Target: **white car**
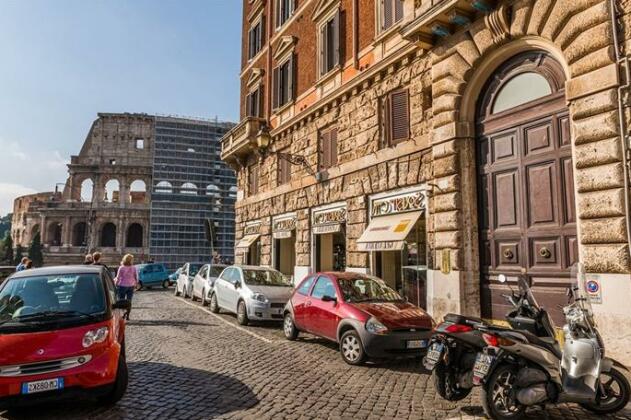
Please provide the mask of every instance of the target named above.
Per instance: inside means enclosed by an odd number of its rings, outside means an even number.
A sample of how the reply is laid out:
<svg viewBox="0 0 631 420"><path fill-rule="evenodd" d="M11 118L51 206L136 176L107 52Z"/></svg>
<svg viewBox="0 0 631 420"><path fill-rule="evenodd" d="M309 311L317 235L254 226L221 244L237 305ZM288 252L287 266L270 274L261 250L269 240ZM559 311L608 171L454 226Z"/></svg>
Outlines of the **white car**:
<svg viewBox="0 0 631 420"><path fill-rule="evenodd" d="M216 280L213 291L210 297L210 310L214 313L218 313L222 309L237 314L237 319L240 325L247 325L249 321L266 320L283 320L283 310L292 293L293 287L279 271L267 267L247 266L232 266L226 268Z"/></svg>
<svg viewBox="0 0 631 420"><path fill-rule="evenodd" d="M218 264L205 264L194 277L191 296L193 301L200 299L203 306L209 305L211 293L213 289L215 281L227 266Z"/></svg>
<svg viewBox="0 0 631 420"><path fill-rule="evenodd" d="M175 295L178 296L182 295L186 298L190 298L192 294L193 280L195 276L203 265L203 263L186 263L182 268L175 285Z"/></svg>

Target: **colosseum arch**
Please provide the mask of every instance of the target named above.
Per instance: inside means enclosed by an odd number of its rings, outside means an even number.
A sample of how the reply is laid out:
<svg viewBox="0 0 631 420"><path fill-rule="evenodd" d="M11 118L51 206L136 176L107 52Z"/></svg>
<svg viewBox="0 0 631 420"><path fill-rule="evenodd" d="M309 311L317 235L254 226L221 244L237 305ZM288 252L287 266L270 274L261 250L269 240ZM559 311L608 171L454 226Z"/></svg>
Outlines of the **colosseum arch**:
<svg viewBox="0 0 631 420"><path fill-rule="evenodd" d="M78 199L82 202L91 202L93 198L94 186L94 181L90 178L86 178L81 182L80 187Z"/></svg>
<svg viewBox="0 0 631 420"><path fill-rule="evenodd" d="M100 242L100 246L105 247L116 247L116 241L117 229L115 224L111 222L108 222L103 225L101 229Z"/></svg>
<svg viewBox="0 0 631 420"><path fill-rule="evenodd" d="M139 248L143 247L144 239L144 230L143 226L139 223L131 223L127 229L126 236L126 247L133 248Z"/></svg>
<svg viewBox="0 0 631 420"><path fill-rule="evenodd" d="M136 203L145 203L147 200L147 189L146 185L147 185L145 181L141 179L136 179L130 184L129 191L128 202L133 204Z"/></svg>
<svg viewBox="0 0 631 420"><path fill-rule="evenodd" d="M72 235L72 246L85 246L87 242L86 233L87 235L87 226L86 222L78 222L73 226Z"/></svg>
<svg viewBox="0 0 631 420"><path fill-rule="evenodd" d="M48 245L57 246L63 245L62 244L63 224L59 222L51 222L48 226L47 235L48 241Z"/></svg>
<svg viewBox="0 0 631 420"><path fill-rule="evenodd" d="M107 181L104 187L104 191L103 200L105 202L114 203L118 203L120 199L120 182L116 179L111 179Z"/></svg>

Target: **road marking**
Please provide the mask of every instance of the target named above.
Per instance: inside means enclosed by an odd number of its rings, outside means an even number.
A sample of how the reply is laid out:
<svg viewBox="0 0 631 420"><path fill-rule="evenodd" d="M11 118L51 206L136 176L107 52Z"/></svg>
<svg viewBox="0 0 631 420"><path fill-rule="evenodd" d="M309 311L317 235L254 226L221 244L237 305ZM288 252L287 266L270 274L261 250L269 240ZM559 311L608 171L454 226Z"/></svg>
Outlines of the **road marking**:
<svg viewBox="0 0 631 420"><path fill-rule="evenodd" d="M271 340L263 336L253 332L243 327L234 324L226 320L220 316L202 307L191 302L186 301L185 299L181 297L177 299L180 300L184 303L197 309L207 313L211 315L217 319L230 326L241 331L254 337L269 344L271 344L277 341L282 341L280 340Z"/></svg>

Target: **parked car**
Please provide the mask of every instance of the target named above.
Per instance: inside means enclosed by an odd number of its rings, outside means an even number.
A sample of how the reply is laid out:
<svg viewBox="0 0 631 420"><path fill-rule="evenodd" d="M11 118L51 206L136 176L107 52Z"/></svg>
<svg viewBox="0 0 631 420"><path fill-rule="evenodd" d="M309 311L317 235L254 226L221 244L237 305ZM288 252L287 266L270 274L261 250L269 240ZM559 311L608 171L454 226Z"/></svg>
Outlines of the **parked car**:
<svg viewBox="0 0 631 420"><path fill-rule="evenodd" d="M176 284L178 278L182 270L182 266L175 271L169 275L170 286L171 285Z"/></svg>
<svg viewBox="0 0 631 420"><path fill-rule="evenodd" d="M425 353L435 324L432 318L422 309L408 302L378 278L357 273L326 272L313 274L305 278L295 290L285 308L283 329L285 337L290 340L295 340L301 330L338 343L342 358L346 363L354 365L363 363L368 357L385 358L407 355L421 356Z"/></svg>
<svg viewBox="0 0 631 420"><path fill-rule="evenodd" d="M232 266L226 268L216 280L213 291L210 297L210 310L217 314L221 309L237 314L237 319L240 325L247 325L250 321L271 320L283 320L283 309L291 294L292 287L281 273L271 268L251 266Z"/></svg>
<svg viewBox="0 0 631 420"><path fill-rule="evenodd" d="M186 298L191 297L192 293L193 282L194 278L200 269L204 264L202 263L186 263L182 268L180 273L177 279L175 287L175 295L178 296L182 295Z"/></svg>
<svg viewBox="0 0 631 420"><path fill-rule="evenodd" d="M135 266L138 272L139 285L141 289L142 287L150 288L154 286L161 286L166 289L170 284L168 271L163 264L155 263L151 263L149 264L140 264Z"/></svg>
<svg viewBox="0 0 631 420"><path fill-rule="evenodd" d="M210 296L214 286L215 281L227 266L219 264L204 264L194 278L191 295L193 301L200 299L203 306L207 306L210 301Z"/></svg>
<svg viewBox="0 0 631 420"><path fill-rule="evenodd" d="M128 373L125 354L125 313L130 307L130 301L115 301L115 287L111 275L102 266L62 266L26 270L12 275L0 287L0 406L0 410L17 405L30 405L37 402L56 402L61 397L94 396L104 403L114 403L124 396L128 380Z"/></svg>

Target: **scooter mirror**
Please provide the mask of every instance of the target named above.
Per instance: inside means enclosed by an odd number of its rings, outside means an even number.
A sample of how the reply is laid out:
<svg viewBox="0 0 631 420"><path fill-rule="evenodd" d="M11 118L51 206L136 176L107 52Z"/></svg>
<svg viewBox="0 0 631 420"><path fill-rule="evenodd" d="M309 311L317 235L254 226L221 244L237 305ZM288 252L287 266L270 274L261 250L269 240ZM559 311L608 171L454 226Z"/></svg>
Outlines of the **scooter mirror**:
<svg viewBox="0 0 631 420"><path fill-rule="evenodd" d="M507 279L505 275L504 274L500 274L498 277L498 281L501 283L506 283Z"/></svg>

